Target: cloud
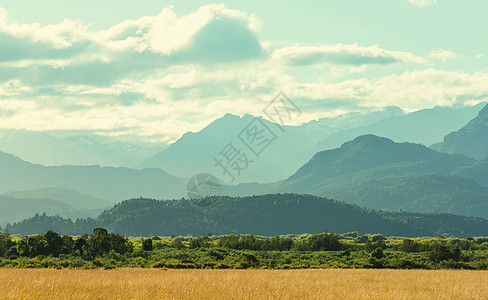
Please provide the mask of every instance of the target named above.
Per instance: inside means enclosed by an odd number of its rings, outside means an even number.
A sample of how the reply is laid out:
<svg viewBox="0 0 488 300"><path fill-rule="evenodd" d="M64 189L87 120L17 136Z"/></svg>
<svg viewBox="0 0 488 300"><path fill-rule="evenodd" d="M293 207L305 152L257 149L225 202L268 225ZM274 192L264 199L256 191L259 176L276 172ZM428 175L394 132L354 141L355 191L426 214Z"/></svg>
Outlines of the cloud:
<svg viewBox="0 0 488 300"><path fill-rule="evenodd" d="M441 60L442 62L446 62L445 61L458 58L458 55L450 51L440 48L439 49L435 49L427 56L430 58L435 58Z"/></svg>
<svg viewBox="0 0 488 300"><path fill-rule="evenodd" d="M488 99L488 75L487 71L472 73L427 69L425 59L409 52L383 49L376 45L363 47L356 44L314 45L294 45L262 41L258 40L259 21L254 16L219 5L209 5L183 16L177 16L171 7L163 9L159 14L125 21L105 30L94 30L80 22L67 20L55 25L23 24L10 20L5 10L0 11L0 127L41 131L77 130L115 136L128 136L154 141L173 141L188 131L198 131L213 120L227 113L261 115L263 107L282 89L303 111L302 118L296 123L347 112L393 105L412 110L440 105L471 104ZM455 58L453 53L443 49L433 51L427 58L445 60Z"/></svg>
<svg viewBox="0 0 488 300"><path fill-rule="evenodd" d="M280 61L286 65L295 67L333 65L341 65L358 67L366 65L388 65L398 63L413 62L422 63L423 59L407 52L391 51L382 49L377 45L366 47L362 47L355 44L338 44L334 45L328 45L319 47L305 46L295 46L282 48L274 51L273 56L276 60Z"/></svg>
<svg viewBox="0 0 488 300"><path fill-rule="evenodd" d="M432 69L409 71L400 74L395 74L375 79L364 78L352 80L347 80L336 83L319 82L309 83L296 83L285 92L291 97L309 99L319 102L335 99L343 99L348 102L355 98L361 107L382 107L392 105L399 106L409 111L436 106L453 106L469 104L475 104L488 99L488 73L484 72L471 73L448 71Z"/></svg>
<svg viewBox="0 0 488 300"><path fill-rule="evenodd" d="M186 48L181 51L178 56L185 60L208 62L213 62L226 61L224 62L238 61L260 57L264 54L257 37L247 28L246 24L238 22L228 17L224 17L207 24L198 31ZM225 39L220 37L226 37Z"/></svg>
<svg viewBox="0 0 488 300"><path fill-rule="evenodd" d="M128 20L102 31L94 31L78 22L66 20L62 24L43 26L36 24L22 24L9 20L4 9L0 13L0 75L0 80L20 79L33 84L61 83L71 83L102 85L112 84L117 80L150 73L158 69L181 64L199 64L239 62L262 57L263 52L255 31L259 28L254 16L249 16L241 12L227 9L222 5L207 5L188 15L177 17L171 7L165 8L156 16L146 16L136 20Z"/></svg>
<svg viewBox="0 0 488 300"><path fill-rule="evenodd" d="M424 7L429 5L436 4L437 2L437 0L408 0L409 3L415 6L420 7Z"/></svg>
<svg viewBox="0 0 488 300"><path fill-rule="evenodd" d="M9 128L39 130L84 130L111 135L124 135L137 136L146 140L173 141L188 131L198 131L213 120L228 112L241 115L247 113L259 115L264 107L279 90L283 90L303 111L303 116L296 120L297 124L324 116L394 105L399 106L409 111L438 105L445 106L475 104L488 99L488 72L467 73L432 69L411 71L375 78L362 78L333 82L322 80L307 82L266 65L257 64L251 67L238 68L230 72L226 70L211 70L201 67L183 67L166 74L158 73L153 79L140 81L129 80L99 89L90 85L57 86L47 94L40 94L16 81L0 85L0 111L4 112L0 121L0 128Z"/></svg>
<svg viewBox="0 0 488 300"><path fill-rule="evenodd" d="M222 5L207 5L190 14L178 18L173 11L173 7L164 8L159 15L155 17L148 35L149 43L152 50L156 52L169 55L181 51L189 51L185 48L198 48L193 50L208 50L210 44L216 44L212 50L219 50L218 46L225 46L221 50L236 50L242 43L251 42L255 48L260 46L254 34L259 28L258 22L254 16L249 16L239 11L227 9ZM235 45L232 49L228 49L230 43Z"/></svg>

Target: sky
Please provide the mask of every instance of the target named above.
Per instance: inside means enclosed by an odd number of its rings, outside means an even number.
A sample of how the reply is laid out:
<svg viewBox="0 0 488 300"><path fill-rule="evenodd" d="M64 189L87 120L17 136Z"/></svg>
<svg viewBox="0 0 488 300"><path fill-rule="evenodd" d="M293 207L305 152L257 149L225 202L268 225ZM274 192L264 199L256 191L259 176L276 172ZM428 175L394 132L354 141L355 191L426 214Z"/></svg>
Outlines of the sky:
<svg viewBox="0 0 488 300"><path fill-rule="evenodd" d="M472 105L488 100L488 41L486 37L488 1L461 0L387 0L299 1L227 1L210 4L206 1L174 1L152 0L124 1L0 0L0 129L20 129L51 132L86 132L122 138L131 137L150 142L167 143L174 141L187 131L198 131L226 113L262 115L267 104L281 91L299 107L302 113L296 124L320 118L358 111L365 112L393 105L409 111L438 106L453 106Z"/></svg>

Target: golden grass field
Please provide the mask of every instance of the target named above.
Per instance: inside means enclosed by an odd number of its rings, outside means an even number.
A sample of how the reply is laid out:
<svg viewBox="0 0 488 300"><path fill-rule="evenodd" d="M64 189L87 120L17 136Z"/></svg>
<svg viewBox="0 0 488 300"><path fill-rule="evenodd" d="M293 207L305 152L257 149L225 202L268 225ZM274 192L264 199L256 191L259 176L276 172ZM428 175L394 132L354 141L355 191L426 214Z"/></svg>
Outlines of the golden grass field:
<svg viewBox="0 0 488 300"><path fill-rule="evenodd" d="M149 269L88 270L24 269L0 269L0 299L164 299L488 299L488 271L440 270L381 270L351 269L275 270L171 270Z"/></svg>

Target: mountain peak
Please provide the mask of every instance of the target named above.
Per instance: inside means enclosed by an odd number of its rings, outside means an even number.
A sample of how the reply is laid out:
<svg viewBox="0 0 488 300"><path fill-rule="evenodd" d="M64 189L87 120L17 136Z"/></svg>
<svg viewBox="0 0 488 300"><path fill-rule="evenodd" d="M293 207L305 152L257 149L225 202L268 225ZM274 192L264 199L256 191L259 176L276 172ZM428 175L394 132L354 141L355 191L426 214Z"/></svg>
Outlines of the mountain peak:
<svg viewBox="0 0 488 300"><path fill-rule="evenodd" d="M435 173L443 175L448 174L458 169L472 164L474 160L464 156L439 153L419 144L409 143L396 143L389 139L370 134L360 136L349 142L344 143L341 147L316 153L314 157L283 183L284 191L297 191L311 193L323 193L328 190L345 188L359 184L366 180L379 179L390 177L415 176Z"/></svg>
<svg viewBox="0 0 488 300"><path fill-rule="evenodd" d="M222 117L220 118L223 119L236 119L241 118L237 115L235 115L231 113L227 113Z"/></svg>
<svg viewBox="0 0 488 300"><path fill-rule="evenodd" d="M405 114L405 110L404 112L400 107L392 105L391 106L387 106L382 108L381 111L383 112L387 112L391 113L395 115L403 115Z"/></svg>
<svg viewBox="0 0 488 300"><path fill-rule="evenodd" d="M381 146L394 144L394 142L390 139L384 137L380 137L373 134L365 134L367 135L362 135L355 138L354 140L346 142L347 143L342 144L341 148L347 148L353 146L369 147L374 146Z"/></svg>

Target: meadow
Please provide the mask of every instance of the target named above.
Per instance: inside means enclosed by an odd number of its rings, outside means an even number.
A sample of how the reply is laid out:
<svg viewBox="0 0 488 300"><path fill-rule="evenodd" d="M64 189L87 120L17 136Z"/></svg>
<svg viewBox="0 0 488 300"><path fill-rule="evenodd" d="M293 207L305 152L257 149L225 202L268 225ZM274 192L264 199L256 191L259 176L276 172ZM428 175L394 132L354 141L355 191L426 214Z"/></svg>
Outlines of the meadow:
<svg viewBox="0 0 488 300"><path fill-rule="evenodd" d="M187 270L124 268L113 270L96 269L92 270L57 269L0 269L0 294L2 299L486 299L488 294L488 271L452 270L404 270L350 269L254 270Z"/></svg>

